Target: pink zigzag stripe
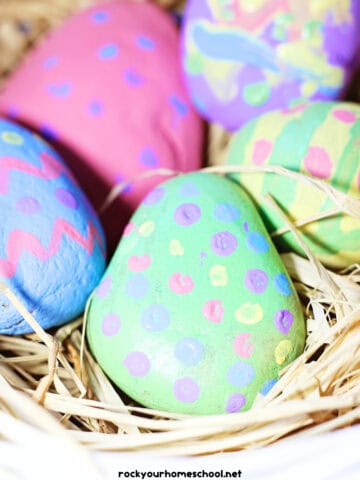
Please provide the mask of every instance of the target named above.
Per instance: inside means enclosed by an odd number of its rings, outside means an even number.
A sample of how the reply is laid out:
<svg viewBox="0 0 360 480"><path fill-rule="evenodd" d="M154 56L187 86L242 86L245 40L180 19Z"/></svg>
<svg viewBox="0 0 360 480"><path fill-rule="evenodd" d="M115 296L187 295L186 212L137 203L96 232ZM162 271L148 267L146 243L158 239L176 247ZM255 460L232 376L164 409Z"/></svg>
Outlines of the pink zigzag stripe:
<svg viewBox="0 0 360 480"><path fill-rule="evenodd" d="M64 165L54 157L44 151L40 156L41 160L45 163L40 167L30 164L25 161L16 158L8 157L0 157L0 194L6 194L9 180L9 170L17 170L23 173L45 179L54 179L58 177L63 173L64 173L73 180L74 180L66 166Z"/></svg>
<svg viewBox="0 0 360 480"><path fill-rule="evenodd" d="M14 276L22 252L26 250L36 257L40 260L45 261L55 255L59 249L63 234L65 234L73 240L81 245L90 255L93 251L96 237L103 251L103 243L101 238L94 225L90 221L88 224L86 238L74 227L65 220L61 219L57 219L54 224L51 240L47 250L34 234L18 229L13 230L9 235L7 249L7 259L0 259L0 275L6 278L10 278Z"/></svg>

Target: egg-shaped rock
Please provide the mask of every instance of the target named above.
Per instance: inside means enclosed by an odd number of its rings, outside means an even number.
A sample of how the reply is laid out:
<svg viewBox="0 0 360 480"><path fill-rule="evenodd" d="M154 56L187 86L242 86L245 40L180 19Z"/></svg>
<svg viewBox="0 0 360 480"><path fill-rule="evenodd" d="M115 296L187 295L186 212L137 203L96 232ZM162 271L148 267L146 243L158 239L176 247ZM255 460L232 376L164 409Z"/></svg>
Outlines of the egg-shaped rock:
<svg viewBox="0 0 360 480"><path fill-rule="evenodd" d="M276 381L280 371L303 351L305 335L304 319L297 294L255 208L244 192L232 180L199 172L176 177L163 183L148 194L132 218L109 266L92 300L87 321L87 338L98 363L115 383L132 398L149 407L167 411L197 414L217 414L249 409L258 393L267 392Z"/></svg>
<svg viewBox="0 0 360 480"><path fill-rule="evenodd" d="M337 99L348 82L355 66L358 62L360 15L360 3L356 0L335 1L331 0L314 1L288 0L242 0L223 2L216 0L189 0L186 10L182 38L182 61L191 97L198 110L207 119L219 123L229 130L236 130L247 121L267 111L290 106L306 100L328 100Z"/></svg>
<svg viewBox="0 0 360 480"><path fill-rule="evenodd" d="M75 14L54 30L35 48L28 54L25 60L8 80L0 97L0 111L35 130L55 144L96 209L100 208L112 188L120 182L128 181L161 167L185 172L198 169L202 160L202 122L191 106L182 80L176 23L170 15L155 4L147 2L112 1L103 3ZM101 217L111 251L115 247L132 211L151 188L165 178L157 175L132 184Z"/></svg>
<svg viewBox="0 0 360 480"><path fill-rule="evenodd" d="M0 278L18 297L44 329L63 324L82 313L89 294L98 285L105 268L105 242L102 228L96 215L82 191L57 153L46 143L29 131L7 120L0 120ZM21 334L31 332L30 326L17 311L5 294L0 292L0 334Z"/></svg>
<svg viewBox="0 0 360 480"><path fill-rule="evenodd" d="M354 104L337 102L317 102L306 106L270 112L250 122L232 138L226 160L228 164L275 166L281 166L293 171L321 179L354 198L360 199L360 107ZM334 268L346 267L360 261L360 220L343 213L333 212L338 207L331 197L310 184L283 175L259 172L254 174L244 173L234 175L242 186L254 199L270 233L281 232L273 239L282 250L304 253L291 232L287 229L283 218L263 200L263 196L268 193L276 200L290 219L300 223L298 229L314 254L325 264Z"/></svg>

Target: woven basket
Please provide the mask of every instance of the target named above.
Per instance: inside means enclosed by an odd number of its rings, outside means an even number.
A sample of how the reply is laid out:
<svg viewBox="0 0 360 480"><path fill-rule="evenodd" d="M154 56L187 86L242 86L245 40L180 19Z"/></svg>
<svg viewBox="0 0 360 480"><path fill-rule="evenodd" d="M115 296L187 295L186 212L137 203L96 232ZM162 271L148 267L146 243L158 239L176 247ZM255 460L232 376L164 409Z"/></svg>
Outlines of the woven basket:
<svg viewBox="0 0 360 480"><path fill-rule="evenodd" d="M114 388L92 357L84 342L82 317L61 328L51 335L43 331L22 304L6 286L0 283L0 288L33 327L36 333L20 337L0 336L0 438L22 446L26 441L43 441L43 434L49 433L60 444L70 446L86 465L88 448L98 450L155 452L164 455L195 455L246 449L268 445L286 437L304 437L338 429L358 423L360 416L360 265L355 265L340 273L329 271L317 261L299 238L295 227L288 221L288 226L303 247L304 258L291 253L281 255L302 301L307 322L308 338L305 352L285 370L276 386L249 411L238 414L201 417L170 414L143 408L122 399L122 395ZM0 79L4 80L31 47L48 29L58 24L73 11L98 2L87 0L0 0ZM208 158L211 172L224 173L222 162L230 136L219 127L210 124L208 144ZM299 173L298 181L312 181L313 187L323 189L344 211L360 219L360 201L346 196L320 181L313 181ZM175 0L158 0L165 9L182 6ZM270 174L292 174L276 167ZM356 101L358 93L356 87L349 91Z"/></svg>

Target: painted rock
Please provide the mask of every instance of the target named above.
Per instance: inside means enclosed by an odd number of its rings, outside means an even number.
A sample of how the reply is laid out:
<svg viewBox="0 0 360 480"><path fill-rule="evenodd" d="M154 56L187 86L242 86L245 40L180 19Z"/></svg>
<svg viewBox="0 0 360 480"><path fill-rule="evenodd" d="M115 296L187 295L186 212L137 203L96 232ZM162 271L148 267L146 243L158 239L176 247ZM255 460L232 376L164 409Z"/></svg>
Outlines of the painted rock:
<svg viewBox="0 0 360 480"><path fill-rule="evenodd" d="M329 100L339 98L339 94L347 83L358 60L357 55L359 45L360 3L356 0L333 0L313 1L287 0L241 0L224 2L219 0L189 0L186 11L182 36L183 62L187 83L193 102L205 118L221 124L229 130L236 130L248 120L273 109L288 107L306 100Z"/></svg>
<svg viewBox="0 0 360 480"><path fill-rule="evenodd" d="M318 102L304 107L272 112L250 122L234 136L228 152L227 163L247 165L277 165L321 179L356 198L360 198L360 107L354 104L330 102ZM284 220L261 199L264 194L270 193L292 220L301 221L335 208L335 203L327 196L314 187L281 175L257 173L234 175L257 203L259 210L270 233L285 228ZM336 268L344 267L360 261L360 220L345 214L339 214L307 223L298 228L312 251L324 264ZM274 237L279 248L285 251L293 250L301 254L304 253L290 232Z"/></svg>
<svg viewBox="0 0 360 480"><path fill-rule="evenodd" d="M236 183L224 178L198 172L177 177L165 182L149 193L132 218L91 303L87 326L87 336L91 349L104 371L123 391L142 404L160 410L197 414L216 414L249 409L258 393L266 393L276 381L279 371L303 351L305 334L301 306L291 281L253 205Z"/></svg>
<svg viewBox="0 0 360 480"><path fill-rule="evenodd" d="M27 56L25 61L9 79L0 97L0 111L35 130L54 144L77 178L94 207L98 210L113 187L120 182L128 181L162 167L185 172L198 169L202 160L202 122L189 102L183 83L179 57L178 34L175 20L158 6L144 2L112 1L86 9L68 19ZM101 218L105 229L110 251L115 247L131 213L148 191L165 178L158 175L132 184Z"/></svg>
<svg viewBox="0 0 360 480"><path fill-rule="evenodd" d="M97 217L88 201L57 153L38 137L23 128L5 120L0 120L0 279L15 293L43 327L48 328L63 324L81 314L90 293L98 285L105 268L105 248L103 231ZM0 334L21 334L30 332L31 328L13 306L5 295L0 292Z"/></svg>

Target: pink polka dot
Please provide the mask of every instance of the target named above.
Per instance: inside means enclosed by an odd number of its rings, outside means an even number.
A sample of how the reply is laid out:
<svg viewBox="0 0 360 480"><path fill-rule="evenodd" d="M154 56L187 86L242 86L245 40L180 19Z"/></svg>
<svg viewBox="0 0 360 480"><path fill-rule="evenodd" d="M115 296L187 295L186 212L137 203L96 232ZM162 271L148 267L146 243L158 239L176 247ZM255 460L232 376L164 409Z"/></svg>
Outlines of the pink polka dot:
<svg viewBox="0 0 360 480"><path fill-rule="evenodd" d="M123 233L124 236L127 236L131 234L134 229L135 226L133 222L129 222L125 227Z"/></svg>
<svg viewBox="0 0 360 480"><path fill-rule="evenodd" d="M78 206L78 202L74 195L70 192L67 190L62 188L58 188L55 192L56 198L57 196L58 201L68 208L72 209L76 209Z"/></svg>
<svg viewBox="0 0 360 480"><path fill-rule="evenodd" d="M265 163L265 162L269 157L272 151L273 145L272 143L267 140L263 139L262 139L255 142L252 159L253 163L257 165L261 165Z"/></svg>
<svg viewBox="0 0 360 480"><path fill-rule="evenodd" d="M29 215L38 213L41 208L41 206L37 199L32 197L22 197L17 201L16 205L16 209L20 212Z"/></svg>
<svg viewBox="0 0 360 480"><path fill-rule="evenodd" d="M334 111L333 112L333 116L340 121L344 123L349 124L353 123L356 121L357 117L353 112L346 110L338 109Z"/></svg>
<svg viewBox="0 0 360 480"><path fill-rule="evenodd" d="M184 275L178 272L176 272L170 277L169 282L169 286L172 291L176 294L180 294L180 295L189 293L193 290L194 286L194 283L191 277L187 275Z"/></svg>
<svg viewBox="0 0 360 480"><path fill-rule="evenodd" d="M304 160L305 168L314 176L323 179L329 178L331 175L332 166L333 166L329 156L325 149L316 146L314 147L309 147L307 155Z"/></svg>
<svg viewBox="0 0 360 480"><path fill-rule="evenodd" d="M145 254L141 256L131 256L128 261L128 268L132 271L137 272L141 272L147 269L151 264L151 258L149 255Z"/></svg>
<svg viewBox="0 0 360 480"><path fill-rule="evenodd" d="M233 345L235 353L239 356L243 358L247 358L251 356L253 352L254 348L254 344L250 343L249 340L251 335L248 333L242 333L244 334L240 334L235 337Z"/></svg>
<svg viewBox="0 0 360 480"><path fill-rule="evenodd" d="M198 385L192 378L188 377L184 377L179 379L175 381L174 386L174 394L177 400L183 403L194 403L198 398L200 393L200 389Z"/></svg>
<svg viewBox="0 0 360 480"><path fill-rule="evenodd" d="M121 323L120 317L118 315L114 314L109 314L104 317L104 318L102 322L102 331L104 335L109 336L113 336L117 334L120 329Z"/></svg>
<svg viewBox="0 0 360 480"><path fill-rule="evenodd" d="M96 293L96 294L98 298L103 299L110 293L112 281L111 277L108 274L102 281L98 287Z"/></svg>
<svg viewBox="0 0 360 480"><path fill-rule="evenodd" d="M215 323L219 323L223 320L224 310L224 309L220 300L209 300L204 304L202 312L204 316L207 320L212 322Z"/></svg>
<svg viewBox="0 0 360 480"><path fill-rule="evenodd" d="M150 361L148 357L142 352L135 351L128 354L125 359L124 363L127 368L129 372L132 376L141 377L146 376L150 370Z"/></svg>

